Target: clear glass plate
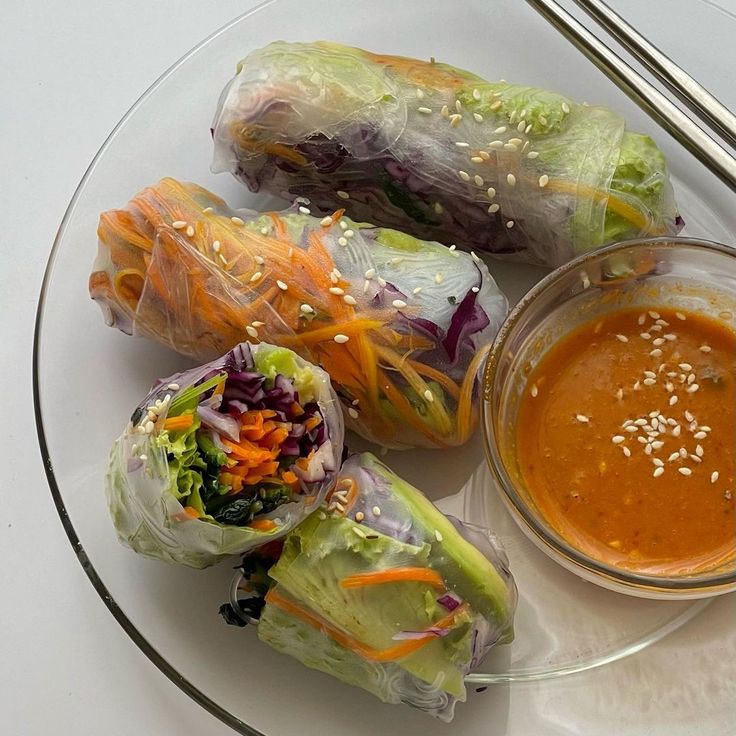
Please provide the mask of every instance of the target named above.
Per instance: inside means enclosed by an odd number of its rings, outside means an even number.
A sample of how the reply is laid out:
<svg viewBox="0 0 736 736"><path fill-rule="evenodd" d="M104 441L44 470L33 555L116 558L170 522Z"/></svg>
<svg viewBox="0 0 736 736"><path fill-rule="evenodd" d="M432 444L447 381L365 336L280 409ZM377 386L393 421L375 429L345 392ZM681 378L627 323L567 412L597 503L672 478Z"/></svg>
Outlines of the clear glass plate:
<svg viewBox="0 0 736 736"><path fill-rule="evenodd" d="M104 504L103 481L108 449L153 378L181 369L187 362L157 345L107 329L96 306L87 298L87 278L96 250L96 223L100 211L122 205L139 189L165 175L196 181L237 205L264 206L264 199L251 196L229 177L209 174L211 147L209 127L219 92L242 55L278 37L299 40L327 38L380 51L446 60L479 73L559 89L580 100L612 105L627 116L633 129L652 132L667 153L689 235L729 242L736 222L731 193L658 129L527 6L514 0L404 3L387 0L319 2L306 13L304 0L271 0L211 36L161 77L120 122L89 167L62 222L49 263L38 311L34 363L35 404L40 443L54 500L79 560L109 609L135 642L167 676L207 709L241 733L284 733L323 734L328 729L353 734L443 732L447 727L411 710L380 705L367 694L309 670L261 645L253 632L226 627L216 611L226 598L232 570L226 563L204 572L172 567L138 557L118 544ZM638 651L695 616L706 603L646 601L622 596L585 583L548 560L525 540L496 497L483 464L479 437L465 447L445 452L391 453L385 461L447 508L473 521L483 521L496 530L506 545L521 592L515 643L498 649L471 681L476 684L557 677L595 667ZM539 278L543 270L493 261L491 269L513 302ZM489 723L498 719L493 699L475 698L459 717L464 735L487 734ZM274 707L285 687L289 692L289 708ZM368 710L370 719L354 717Z"/></svg>

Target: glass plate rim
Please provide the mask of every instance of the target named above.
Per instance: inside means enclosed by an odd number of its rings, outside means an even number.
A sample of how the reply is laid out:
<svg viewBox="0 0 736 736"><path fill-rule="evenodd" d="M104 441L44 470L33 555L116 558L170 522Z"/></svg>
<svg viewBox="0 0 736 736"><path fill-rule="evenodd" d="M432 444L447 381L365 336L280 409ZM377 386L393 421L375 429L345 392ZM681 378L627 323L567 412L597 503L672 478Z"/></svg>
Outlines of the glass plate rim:
<svg viewBox="0 0 736 736"><path fill-rule="evenodd" d="M252 8L236 16L201 40L163 71L126 111L108 134L90 162L76 187L59 224L45 266L36 308L33 332L32 363L32 392L35 428L45 475L58 516L75 555L93 587L110 613L136 646L174 685L221 722L244 736L267 736L262 732L254 728L219 705L185 677L152 645L120 607L105 585L87 554L68 513L54 473L42 417L39 376L40 340L47 293L60 245L84 188L100 160L128 120L165 80L208 44L247 18L280 1L263 0ZM488 675L481 673L469 673L465 679L468 684L497 684L519 681L554 679L600 667L631 655L660 640L697 616L713 599L707 598L697 602L653 634L644 636L618 652L605 654L580 666L571 666L554 673L545 672L531 672L520 675ZM700 0L709 5L716 5L706 0Z"/></svg>

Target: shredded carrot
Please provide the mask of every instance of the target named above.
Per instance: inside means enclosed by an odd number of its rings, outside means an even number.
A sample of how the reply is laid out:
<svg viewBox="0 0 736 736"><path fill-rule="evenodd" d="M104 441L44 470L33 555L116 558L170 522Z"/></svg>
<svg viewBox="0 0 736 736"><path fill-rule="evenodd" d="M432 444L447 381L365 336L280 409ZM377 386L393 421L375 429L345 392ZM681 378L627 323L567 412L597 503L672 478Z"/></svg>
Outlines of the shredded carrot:
<svg viewBox="0 0 736 736"><path fill-rule="evenodd" d="M436 571L430 568L412 567L402 567L355 574L342 579L339 584L344 588L355 588L395 582L425 582L440 590L446 589L443 579Z"/></svg>
<svg viewBox="0 0 736 736"><path fill-rule="evenodd" d="M395 661L409 655L423 647L432 640L436 639L436 635L429 631L421 638L409 640L385 649L377 649L369 646L359 641L350 635L323 621L312 612L278 593L276 588L271 588L265 597L266 602L279 608L299 618L324 634L345 648L350 650L367 660L379 662ZM449 628L459 616L467 610L467 604L462 604L454 610L435 623L433 628Z"/></svg>
<svg viewBox="0 0 736 736"><path fill-rule="evenodd" d="M183 509L186 515L195 519L199 519L200 517L199 512L194 508L190 506L184 506Z"/></svg>
<svg viewBox="0 0 736 736"><path fill-rule="evenodd" d="M179 431L191 427L194 422L194 415L189 413L165 418L163 425L163 429L169 431Z"/></svg>
<svg viewBox="0 0 736 736"><path fill-rule="evenodd" d="M254 519L247 524L246 526L253 529L266 532L275 529L277 525L273 520L266 518L261 518L257 519Z"/></svg>
<svg viewBox="0 0 736 736"><path fill-rule="evenodd" d="M299 481L298 477L294 472L290 470L285 470L287 471L282 471L281 476L282 481L286 484L289 485L293 492L299 492Z"/></svg>

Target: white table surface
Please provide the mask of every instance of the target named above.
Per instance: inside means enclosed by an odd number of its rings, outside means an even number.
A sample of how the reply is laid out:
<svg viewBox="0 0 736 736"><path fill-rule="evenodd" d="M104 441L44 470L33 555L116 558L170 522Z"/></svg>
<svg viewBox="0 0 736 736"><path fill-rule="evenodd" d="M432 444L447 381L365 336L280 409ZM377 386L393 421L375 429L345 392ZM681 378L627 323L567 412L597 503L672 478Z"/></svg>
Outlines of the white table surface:
<svg viewBox="0 0 736 736"><path fill-rule="evenodd" d="M28 0L4 5L0 27L0 155L3 222L0 231L0 362L4 421L0 433L2 516L0 546L3 573L0 605L0 732L13 735L69 734L213 736L233 733L184 696L139 652L103 606L70 549L50 497L36 441L31 394L31 358L33 323L42 274L56 229L81 175L109 131L133 102L162 71L206 35L256 3L251 0L123 0L69 0L62 4ZM589 674L510 689L507 736L565 734L571 731L560 717L559 700L569 700L578 709L600 709L600 735L614 733L617 711L624 722L630 712L663 713L662 726L675 714L702 736L719 736L736 732L736 690L732 710L722 710L700 731L698 713L708 711L711 688L736 681L734 596L714 603L700 619L636 656ZM677 60L693 68L733 106L736 102L731 75L720 61L735 58L733 48L714 48L697 36L697 18L655 17L643 7L640 16L643 28L654 36L658 22L682 24L684 41ZM719 664L704 683L693 683L687 673L704 659ZM662 734L656 717L649 719L641 734ZM736 12L736 0L721 0L720 4ZM722 646L730 648L722 659L716 656Z"/></svg>

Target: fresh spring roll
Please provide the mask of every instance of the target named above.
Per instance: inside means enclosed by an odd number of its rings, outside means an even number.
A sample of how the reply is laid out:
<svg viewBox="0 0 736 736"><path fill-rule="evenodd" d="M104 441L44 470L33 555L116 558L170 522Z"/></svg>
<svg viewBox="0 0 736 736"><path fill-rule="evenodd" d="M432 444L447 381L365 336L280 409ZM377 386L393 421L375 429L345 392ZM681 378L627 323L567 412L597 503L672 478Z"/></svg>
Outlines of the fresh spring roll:
<svg viewBox="0 0 736 736"><path fill-rule="evenodd" d="M477 423L478 370L507 310L507 303L481 260L440 245L347 219L340 210L321 219L312 217L304 204L285 212L260 214L230 208L218 197L195 185L166 179L135 196L126 209L104 212L99 223L99 254L90 279L90 294L103 306L108 322L129 333L143 334L199 360L211 359L245 339L285 346L328 371L343 406L349 427L383 446L395 447L459 445L467 440Z"/></svg>
<svg viewBox="0 0 736 736"><path fill-rule="evenodd" d="M221 95L213 126L215 172L229 171L255 191L269 191L289 199L304 195L323 213L342 206L351 217L398 229L418 237L557 267L579 253L609 242L644 235L674 234L680 225L663 154L649 137L629 131L622 116L604 107L578 104L557 92L500 81L492 82L447 64L376 54L330 42L304 43L275 42L245 57Z"/></svg>
<svg viewBox="0 0 736 736"><path fill-rule="evenodd" d="M128 426L112 448L106 486L109 508L120 540L138 553L151 557L203 569L227 555L239 554L284 535L318 507L335 482L343 448L344 428L336 397L325 372L301 359L289 349L242 343L214 362L157 381L133 414Z"/></svg>
<svg viewBox="0 0 736 736"><path fill-rule="evenodd" d="M261 641L309 666L369 691L384 702L408 704L450 722L456 701L465 701L464 676L476 667L494 644L511 642L517 594L505 554L488 531L443 515L422 493L395 475L373 455L351 455L342 466L336 487L321 510L309 517L284 539L282 551L272 547L260 556L245 556L241 576L231 588L231 602L221 607L221 614L232 624L256 623ZM269 569L269 556L278 559Z"/></svg>

